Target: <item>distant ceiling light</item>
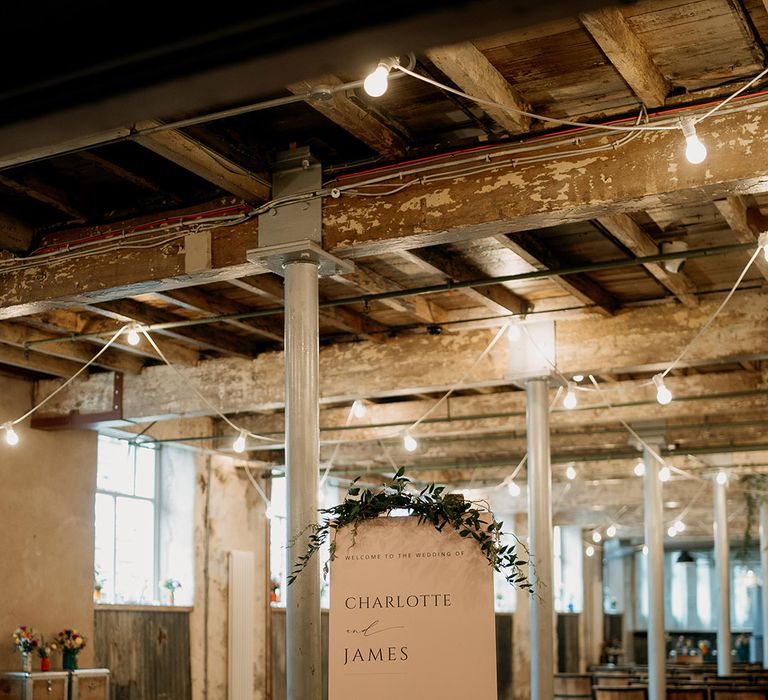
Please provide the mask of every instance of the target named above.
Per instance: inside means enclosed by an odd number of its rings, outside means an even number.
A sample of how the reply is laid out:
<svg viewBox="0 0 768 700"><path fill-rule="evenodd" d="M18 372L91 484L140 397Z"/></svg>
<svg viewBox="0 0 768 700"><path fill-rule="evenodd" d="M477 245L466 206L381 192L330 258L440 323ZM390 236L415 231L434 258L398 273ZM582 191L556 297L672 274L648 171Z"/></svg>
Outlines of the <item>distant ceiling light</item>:
<svg viewBox="0 0 768 700"><path fill-rule="evenodd" d="M400 62L397 58L387 58L380 61L377 66L365 79L363 85L364 90L369 96L376 97L382 96L388 90L388 76L393 66Z"/></svg>
<svg viewBox="0 0 768 700"><path fill-rule="evenodd" d="M238 436L233 443L233 450L239 454L244 452L246 447L246 430L241 430Z"/></svg>
<svg viewBox="0 0 768 700"><path fill-rule="evenodd" d="M352 412L354 416L359 419L365 417L367 410L365 404L360 400L354 400L352 407Z"/></svg>
<svg viewBox="0 0 768 700"><path fill-rule="evenodd" d="M569 382L567 388L567 392L563 401L563 404L566 409L572 409L576 407L578 403L578 400L575 391L575 385Z"/></svg>
<svg viewBox="0 0 768 700"><path fill-rule="evenodd" d="M593 557L595 553L595 549L592 545L588 545L585 551L587 557Z"/></svg>
<svg viewBox="0 0 768 700"><path fill-rule="evenodd" d="M705 146L700 140L696 132L695 123L692 119L684 119L680 121L680 126L686 141L686 147L685 154L688 161L692 164L701 164L706 158L707 154L707 150Z"/></svg>
<svg viewBox="0 0 768 700"><path fill-rule="evenodd" d="M521 493L521 489L519 485L517 485L514 481L510 481L507 485L507 488L510 496L514 497L518 497Z"/></svg>
<svg viewBox="0 0 768 700"><path fill-rule="evenodd" d="M728 476L726 472L721 470L717 475L716 477L716 481L719 485L723 485L727 484L728 478Z"/></svg>
<svg viewBox="0 0 768 700"><path fill-rule="evenodd" d="M661 254L668 254L683 253L689 249L688 244L684 241L669 241L661 243ZM673 274L681 272L687 260L684 257L670 259L663 262L664 269Z"/></svg>
<svg viewBox="0 0 768 700"><path fill-rule="evenodd" d="M19 437L13 427L13 423L9 422L3 426L5 442L10 446L16 446L19 442Z"/></svg>
<svg viewBox="0 0 768 700"><path fill-rule="evenodd" d="M665 466L659 470L658 475L659 480L663 482L667 482L671 476L671 471L669 467Z"/></svg>
<svg viewBox="0 0 768 700"><path fill-rule="evenodd" d="M606 535L608 538L612 538L616 536L617 532L617 530L616 526L612 524L606 530Z"/></svg>
<svg viewBox="0 0 768 700"><path fill-rule="evenodd" d="M685 531L686 527L685 523L681 520L677 520L674 524L674 526L678 533L681 533Z"/></svg>
<svg viewBox="0 0 768 700"><path fill-rule="evenodd" d="M643 461L638 461L633 470L634 474L639 477L643 477L645 474L645 465Z"/></svg>
<svg viewBox="0 0 768 700"><path fill-rule="evenodd" d="M574 382L579 383L583 381L584 379L584 375L580 374L576 374L578 375L573 375L573 377L572 378Z"/></svg>
<svg viewBox="0 0 768 700"><path fill-rule="evenodd" d="M416 451L418 447L418 443L416 439L407 432L403 438L403 446L406 451L412 452Z"/></svg>
<svg viewBox="0 0 768 700"><path fill-rule="evenodd" d="M577 475L577 471L573 465L569 465L566 470L566 475L567 479L571 481L575 479Z"/></svg>
<svg viewBox="0 0 768 700"><path fill-rule="evenodd" d="M642 550L642 554L645 556L647 556L649 551L647 545L643 545Z"/></svg>
<svg viewBox="0 0 768 700"><path fill-rule="evenodd" d="M139 327L135 325L129 327L127 338L127 342L132 346L137 346L140 342Z"/></svg>
<svg viewBox="0 0 768 700"><path fill-rule="evenodd" d="M674 526L670 526L667 531L667 533L670 538L675 537L678 533Z"/></svg>
<svg viewBox="0 0 768 700"><path fill-rule="evenodd" d="M656 398L658 403L662 405L667 405L671 402L673 397L671 391L665 386L663 374L659 373L653 377L653 382L657 389L657 393Z"/></svg>
<svg viewBox="0 0 768 700"><path fill-rule="evenodd" d="M682 564L692 564L696 561L689 552L684 550L685 551L681 551L675 563Z"/></svg>
<svg viewBox="0 0 768 700"><path fill-rule="evenodd" d="M602 540L602 536L599 531L595 531L592 535L592 540L597 544L601 542Z"/></svg>

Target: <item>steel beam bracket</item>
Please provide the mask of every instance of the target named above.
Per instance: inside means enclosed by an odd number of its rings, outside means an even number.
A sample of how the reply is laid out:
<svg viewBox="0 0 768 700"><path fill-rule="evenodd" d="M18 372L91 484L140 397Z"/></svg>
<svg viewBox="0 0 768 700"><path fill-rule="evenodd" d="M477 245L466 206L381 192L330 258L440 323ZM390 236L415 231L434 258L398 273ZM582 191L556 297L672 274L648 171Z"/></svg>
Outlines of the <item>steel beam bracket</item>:
<svg viewBox="0 0 768 700"><path fill-rule="evenodd" d="M272 272L282 277L285 277L285 267L292 262L314 262L318 267L318 276L326 277L351 273L354 269L353 263L336 257L326 252L315 242L306 239L250 250L245 254L248 261L262 268L262 272Z"/></svg>

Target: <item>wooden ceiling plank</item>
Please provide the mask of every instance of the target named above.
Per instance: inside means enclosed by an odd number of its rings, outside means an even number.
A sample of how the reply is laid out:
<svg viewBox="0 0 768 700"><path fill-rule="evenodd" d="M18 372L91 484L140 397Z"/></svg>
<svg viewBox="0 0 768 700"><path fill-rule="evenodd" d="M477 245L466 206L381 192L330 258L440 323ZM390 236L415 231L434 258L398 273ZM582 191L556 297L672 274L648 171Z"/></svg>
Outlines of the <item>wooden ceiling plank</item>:
<svg viewBox="0 0 768 700"><path fill-rule="evenodd" d="M83 366L79 363L40 353L26 351L21 348L0 343L0 364L43 373L63 378L68 378L72 376Z"/></svg>
<svg viewBox="0 0 768 700"><path fill-rule="evenodd" d="M31 354L40 354L67 360L79 363L77 369L92 359L99 350L98 346L87 342L63 340L59 343L48 343L27 348L27 343L37 340L48 340L60 337L55 333L41 331L19 323L6 322L0 324L0 342L17 347ZM94 364L97 367L125 373L137 373L141 371L144 363L142 359L110 348L102 354ZM71 371L70 376L76 373Z"/></svg>
<svg viewBox="0 0 768 700"><path fill-rule="evenodd" d="M326 99L310 99L305 102L330 120L388 159L394 160L406 156L407 144L398 134L384 124L373 114L349 99L343 92L334 92ZM297 95L304 95L308 93L316 93L323 87L336 87L344 83L336 75L326 75L313 80L303 80L288 86L289 91Z"/></svg>
<svg viewBox="0 0 768 700"><path fill-rule="evenodd" d="M4 172L0 177L0 184L17 193L53 208L68 217L68 223L84 223L87 218L71 201L68 195L62 190L48 183L42 181L38 178L27 175L13 175Z"/></svg>
<svg viewBox="0 0 768 700"><path fill-rule="evenodd" d="M251 306L228 299L220 294L214 293L210 290L199 287L191 287L181 289L155 293L157 297L182 308L210 315L227 315L245 313L255 310ZM276 342L283 343L283 334L282 329L258 319L241 320L228 320L223 323Z"/></svg>
<svg viewBox="0 0 768 700"><path fill-rule="evenodd" d="M272 188L268 182L183 132L175 130L166 130L133 137L136 142L170 161L246 201L259 202L269 199ZM138 132L162 125L154 120L136 124Z"/></svg>
<svg viewBox="0 0 768 700"><path fill-rule="evenodd" d="M0 251L5 250L15 253L28 253L32 246L34 241L34 232L31 227L14 217L4 213L0 212Z"/></svg>
<svg viewBox="0 0 768 700"><path fill-rule="evenodd" d="M495 239L503 246L514 253L537 270L550 270L554 271L570 265L556 256L533 232L525 232L508 236L499 236ZM586 274L581 273L574 275L552 277L551 281L583 303L594 306L601 313L605 315L613 315L617 306L617 302L605 289Z"/></svg>
<svg viewBox="0 0 768 700"><path fill-rule="evenodd" d="M637 257L657 256L660 252L659 248L651 238L628 214L616 214L610 216L598 217L596 222ZM692 308L698 306L698 299L694 294L696 286L683 272L669 273L661 263L650 263L643 266L659 283L672 293L685 305Z"/></svg>
<svg viewBox="0 0 768 700"><path fill-rule="evenodd" d="M738 195L734 195L721 200L716 200L714 204L732 231L739 242L750 243L757 243L759 234L768 230L768 217L764 217L757 209L749 207L745 198ZM763 277L768 279L768 262L763 255L758 255L755 262Z"/></svg>
<svg viewBox="0 0 768 700"><path fill-rule="evenodd" d="M430 247L416 250L412 254L431 267L437 272L445 275L454 281L459 282L479 279L488 276L466 256L449 253L439 247ZM507 315L511 313L517 315L524 315L529 309L530 305L524 298L520 297L503 285L499 284L473 288L462 288L461 292L475 303L501 315Z"/></svg>
<svg viewBox="0 0 768 700"><path fill-rule="evenodd" d="M491 101L522 112L531 112L531 107L518 92L473 43L466 42L459 44L440 47L428 50L427 55L434 64L464 92L472 96ZM488 115L508 132L513 134L524 133L530 130L531 118L527 116L496 107L481 105Z"/></svg>
<svg viewBox="0 0 768 700"><path fill-rule="evenodd" d="M661 72L645 46L633 31L619 8L615 7L607 7L579 15L581 21L603 51L606 56L640 100L648 107L658 107L664 105L666 97L671 90L671 84Z"/></svg>

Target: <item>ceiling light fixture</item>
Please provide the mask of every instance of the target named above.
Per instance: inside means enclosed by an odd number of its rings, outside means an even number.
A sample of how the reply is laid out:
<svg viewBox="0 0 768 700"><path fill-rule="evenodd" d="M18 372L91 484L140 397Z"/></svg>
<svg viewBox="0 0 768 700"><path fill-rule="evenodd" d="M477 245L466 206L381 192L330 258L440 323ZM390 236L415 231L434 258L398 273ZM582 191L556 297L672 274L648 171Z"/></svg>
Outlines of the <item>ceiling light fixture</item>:
<svg viewBox="0 0 768 700"><path fill-rule="evenodd" d="M594 543L599 544L602 540L602 536L599 531L595 531L592 535L592 539Z"/></svg>
<svg viewBox="0 0 768 700"><path fill-rule="evenodd" d="M716 477L716 481L718 485L723 485L727 484L728 480L728 476L726 472L721 470L722 471L719 471Z"/></svg>
<svg viewBox="0 0 768 700"><path fill-rule="evenodd" d="M692 164L700 164L707 158L707 151L706 146L700 140L696 132L695 123L692 119L680 119L680 126L686 141L686 147L685 154L688 161Z"/></svg>
<svg viewBox="0 0 768 700"><path fill-rule="evenodd" d="M514 497L518 497L521 493L521 489L519 485L517 485L514 481L510 481L507 486L508 491L510 496Z"/></svg>
<svg viewBox="0 0 768 700"><path fill-rule="evenodd" d="M139 327L135 324L129 327L127 335L127 342L132 346L137 346L140 342Z"/></svg>
<svg viewBox="0 0 768 700"><path fill-rule="evenodd" d="M608 538L612 538L616 536L617 532L617 529L615 525L611 524L606 530L606 535Z"/></svg>
<svg viewBox="0 0 768 700"><path fill-rule="evenodd" d="M6 443L10 446L16 446L19 442L19 437L15 430L14 430L12 422L6 422L3 426L5 433L4 437Z"/></svg>
<svg viewBox="0 0 768 700"><path fill-rule="evenodd" d="M576 407L578 403L578 400L575 391L575 386L573 383L569 382L567 386L567 392L563 401L563 406L567 409L572 409Z"/></svg>
<svg viewBox="0 0 768 700"><path fill-rule="evenodd" d="M365 417L367 409L363 401L358 399L353 402L352 409L353 416L359 419Z"/></svg>
<svg viewBox="0 0 768 700"><path fill-rule="evenodd" d="M667 533L670 538L675 537L678 533L678 532L674 526L670 526L668 529Z"/></svg>
<svg viewBox="0 0 768 700"><path fill-rule="evenodd" d="M233 443L233 450L237 453L244 453L246 446L246 430L241 430L237 438Z"/></svg>
<svg viewBox="0 0 768 700"><path fill-rule="evenodd" d="M577 471L573 465L569 465L566 469L566 478L571 481L575 479L577 475Z"/></svg>
<svg viewBox="0 0 768 700"><path fill-rule="evenodd" d="M411 452L416 451L418 447L418 443L416 439L408 433L406 433L403 438L403 446L406 451Z"/></svg>
<svg viewBox="0 0 768 700"><path fill-rule="evenodd" d="M587 546L587 547L585 552L587 557L593 557L595 553L595 548L591 545Z"/></svg>
<svg viewBox="0 0 768 700"><path fill-rule="evenodd" d="M659 470L658 475L659 480L663 482L667 482L671 476L671 471L669 467L665 466Z"/></svg>
<svg viewBox="0 0 768 700"><path fill-rule="evenodd" d="M660 373L653 376L653 382L656 387L657 391L656 399L659 404L663 405L667 405L671 402L673 397L671 391L665 386L663 374Z"/></svg>
<svg viewBox="0 0 768 700"><path fill-rule="evenodd" d="M638 461L633 470L634 474L639 477L643 477L645 474L645 465L643 461Z"/></svg>
<svg viewBox="0 0 768 700"><path fill-rule="evenodd" d="M372 97L380 97L387 91L389 74L394 65L399 65L399 59L395 58L387 58L379 61L377 67L364 79L363 87L366 93Z"/></svg>

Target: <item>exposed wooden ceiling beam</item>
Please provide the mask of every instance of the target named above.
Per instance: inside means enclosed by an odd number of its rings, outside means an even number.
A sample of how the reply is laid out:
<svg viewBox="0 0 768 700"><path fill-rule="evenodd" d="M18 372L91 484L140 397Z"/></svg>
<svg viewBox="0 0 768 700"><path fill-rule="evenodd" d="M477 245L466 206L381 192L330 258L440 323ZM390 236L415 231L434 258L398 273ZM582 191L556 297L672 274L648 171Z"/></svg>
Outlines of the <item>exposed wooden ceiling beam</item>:
<svg viewBox="0 0 768 700"><path fill-rule="evenodd" d="M613 65L640 100L648 107L656 107L664 105L666 97L671 90L671 85L655 63L647 48L633 31L619 8L609 7L582 14L579 18Z"/></svg>
<svg viewBox="0 0 768 700"><path fill-rule="evenodd" d="M198 287L187 288L156 293L157 297L185 309L210 315L225 315L238 314L253 311L253 307L227 298L210 290ZM224 321L225 324L279 343L283 342L283 330L260 319L249 319L240 321L232 320Z"/></svg>
<svg viewBox="0 0 768 700"><path fill-rule="evenodd" d="M562 179L552 178L552 164L531 163L511 171L501 166L497 172L463 176L436 184L418 183L386 198L342 198L323 201L324 249L350 259L453 242L512 233L623 212L638 211L678 203L764 191L768 170L768 114L758 110L715 116L700 125L703 139L709 131L731 134L731 138L707 141L710 152L706 168L687 164L682 157L679 133L658 133L651 139L637 139L619 150L566 158L557 165L569 173ZM254 266L246 260L246 251L258 247L258 221L251 220L238 226L221 227L211 232L212 267L192 273L187 270L185 246L130 250L118 256L113 252L94 255L83 261L53 261L42 267L0 273L0 319L35 313L63 304L90 303L138 294L238 278L254 274ZM89 236L115 227L87 229ZM170 218L181 212L166 212Z"/></svg>
<svg viewBox="0 0 768 700"><path fill-rule="evenodd" d="M34 239L34 231L28 226L14 217L0 212L0 251L7 250L13 253L25 253L29 251L32 246Z"/></svg>
<svg viewBox="0 0 768 700"><path fill-rule="evenodd" d="M746 243L757 242L759 234L768 230L768 217L764 217L757 209L749 207L744 197L735 195L722 200L716 200L714 204L734 234L738 241ZM761 272L764 278L768 279L768 262L763 255L758 255L755 261L756 265Z"/></svg>
<svg viewBox="0 0 768 700"><path fill-rule="evenodd" d="M459 44L435 48L427 51L427 55L432 62L464 92L472 96L492 101L515 110L531 112L530 106L517 91L474 44L466 42ZM528 132L532 121L529 117L495 107L483 106L484 110L503 128L512 134Z"/></svg>
<svg viewBox="0 0 768 700"><path fill-rule="evenodd" d="M59 343L48 343L28 348L26 344L36 340L47 340L59 337L55 334L38 330L19 323L6 322L0 324L0 342L20 348L29 354L41 354L79 363L76 370L95 356L99 350L98 346L85 342L75 342L63 341ZM136 373L140 372L144 363L143 360L134 356L109 349L102 354L94 366L126 373ZM70 376L76 373L71 371Z"/></svg>
<svg viewBox="0 0 768 700"><path fill-rule="evenodd" d="M35 352L28 352L20 348L0 343L0 364L11 366L64 378L68 378L72 376L82 367L81 363Z"/></svg>
<svg viewBox="0 0 768 700"><path fill-rule="evenodd" d="M636 256L643 257L658 255L660 251L658 246L646 232L628 214L617 214L597 218L598 224ZM683 271L671 273L661 263L650 263L643 265L646 269L659 283L672 293L685 305L689 307L697 307L698 299L694 294L696 287Z"/></svg>
<svg viewBox="0 0 768 700"><path fill-rule="evenodd" d="M359 342L323 346L320 351L321 402L349 402L358 397L397 397L444 391L453 386L486 348L495 331L484 330L442 335L410 334L388 339L383 343ZM699 330L720 302L706 299L699 307L682 313L675 306L632 308L614 316L558 322L555 326L558 368L565 376L611 371L623 373L655 372L665 368ZM189 381L201 386L220 386L223 412L265 411L283 407L284 392L284 361L283 352L264 352L254 360L231 358L206 361L189 370ZM689 350L682 365L713 364L767 357L763 319L768 315L768 295L743 292L738 303L726 306L704 337ZM138 376L141 380L126 386L127 415L137 419L178 414L207 414L206 410L190 392L173 393L169 388L180 383L164 367L148 367ZM497 343L460 388L510 385L510 374L519 361L520 349L511 343ZM88 387L76 382L50 410L66 406L73 400L84 401L98 389L92 378ZM653 386L636 386L636 396L654 401ZM651 404L655 417L661 419L675 402L664 408ZM497 401L495 394L471 396L475 400ZM705 380L706 374L669 380ZM724 333L728 338L728 344L718 341Z"/></svg>
<svg viewBox="0 0 768 700"><path fill-rule="evenodd" d="M418 258L439 273L445 275L453 281L460 282L478 279L487 276L481 269L465 256L448 252L439 247L430 247L411 251L412 255ZM529 303L503 285L499 284L475 288L460 289L462 293L478 305L483 306L498 314L505 315L510 313L518 315L526 313L529 309Z"/></svg>
<svg viewBox="0 0 768 700"><path fill-rule="evenodd" d="M343 92L335 92L326 98L322 97L307 100L307 104L344 129L387 159L395 160L404 156L407 151L407 145L401 137L372 114L351 100ZM318 89L324 87L337 87L344 82L335 75L326 75L313 80L305 80L289 85L288 89L294 94L318 93Z"/></svg>
<svg viewBox="0 0 768 700"><path fill-rule="evenodd" d="M541 241L531 232L524 232L508 236L499 236L495 239L503 246L512 251L536 270L550 270L555 271L564 267L568 267L570 263L562 258L557 256ZM595 306L597 310L606 315L613 314L617 306L616 300L601 286L587 275L582 273L560 277L552 277L551 281L583 303Z"/></svg>
<svg viewBox="0 0 768 700"><path fill-rule="evenodd" d="M175 130L167 130L136 136L135 140L143 146L172 162L244 200L257 202L269 199L271 190L269 182L251 172L183 132ZM136 129L140 131L160 126L160 122L148 121L136 124Z"/></svg>
<svg viewBox="0 0 768 700"><path fill-rule="evenodd" d="M0 184L17 193L53 208L67 216L69 223L83 223L87 218L71 201L68 195L60 189L33 176L2 173L0 177Z"/></svg>

